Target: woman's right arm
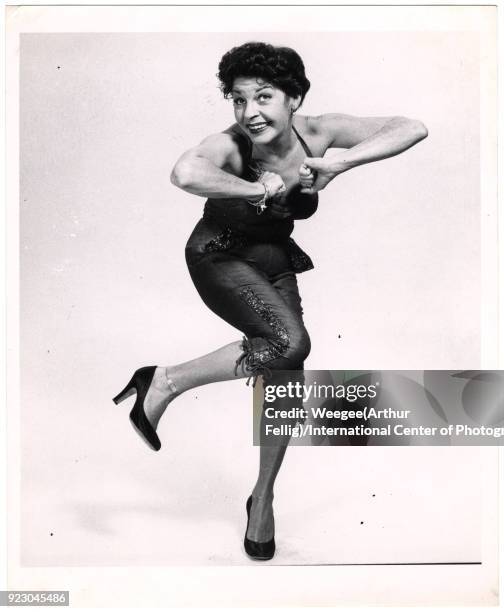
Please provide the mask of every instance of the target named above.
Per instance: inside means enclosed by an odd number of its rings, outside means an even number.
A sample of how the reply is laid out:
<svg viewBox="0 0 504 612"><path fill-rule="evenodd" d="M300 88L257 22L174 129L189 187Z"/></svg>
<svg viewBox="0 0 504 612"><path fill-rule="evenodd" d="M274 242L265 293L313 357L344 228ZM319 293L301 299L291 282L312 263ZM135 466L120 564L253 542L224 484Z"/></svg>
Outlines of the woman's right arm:
<svg viewBox="0 0 504 612"><path fill-rule="evenodd" d="M261 182L250 182L236 176L233 172L240 173L242 161L238 144L235 136L231 133L223 132L206 138L197 146L186 151L175 164L171 174L171 180L173 184L187 192L207 198L242 198L254 201L259 200L264 196L265 188Z"/></svg>

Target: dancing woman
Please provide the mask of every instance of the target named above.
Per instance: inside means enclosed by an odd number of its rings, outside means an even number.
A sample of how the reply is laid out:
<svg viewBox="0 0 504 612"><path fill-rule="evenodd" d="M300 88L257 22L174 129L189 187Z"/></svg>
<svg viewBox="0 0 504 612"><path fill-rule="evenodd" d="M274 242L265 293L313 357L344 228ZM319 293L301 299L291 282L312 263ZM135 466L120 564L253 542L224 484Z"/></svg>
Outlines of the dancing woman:
<svg viewBox="0 0 504 612"><path fill-rule="evenodd" d="M428 135L422 122L402 117L356 117L344 114L302 116L297 113L310 87L302 59L293 49L250 41L227 52L220 61L218 75L224 96L232 99L235 123L221 132L209 136L181 156L172 172L172 182L181 189L206 199L203 216L189 238L186 249L186 259L191 277L201 298L210 309L241 332L244 338L188 362L169 367L151 366L137 370L124 390L113 400L118 403L136 391L136 401L129 417L136 430L152 449L159 450L161 445L155 429L169 402L183 392L201 385L243 377L270 376L269 384L277 384L282 371L294 371L293 376L302 377L304 362L310 351L310 339L304 323L296 275L313 267L310 257L290 238L296 220L308 218L317 210L319 192L338 175L358 166L402 153ZM273 507L273 487L289 441L287 436L274 446L261 445L259 474L246 505L248 518L244 549L252 559L269 560L275 552Z"/></svg>

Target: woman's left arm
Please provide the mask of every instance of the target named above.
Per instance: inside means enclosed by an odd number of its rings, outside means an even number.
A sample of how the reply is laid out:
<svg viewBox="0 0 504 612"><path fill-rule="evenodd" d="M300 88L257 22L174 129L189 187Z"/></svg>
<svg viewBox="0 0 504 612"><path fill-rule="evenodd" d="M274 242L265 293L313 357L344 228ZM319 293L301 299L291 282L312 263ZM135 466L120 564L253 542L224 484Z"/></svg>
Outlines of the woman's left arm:
<svg viewBox="0 0 504 612"><path fill-rule="evenodd" d="M327 149L336 148L345 150L329 151L321 158L306 158L300 169L300 181L303 186L302 193L314 193L324 188L335 176L357 166L394 156L408 149L426 137L428 132L424 124L420 121L403 117L374 117L362 118L339 114L327 114L316 118L316 130L326 141ZM309 179L316 175L315 181Z"/></svg>

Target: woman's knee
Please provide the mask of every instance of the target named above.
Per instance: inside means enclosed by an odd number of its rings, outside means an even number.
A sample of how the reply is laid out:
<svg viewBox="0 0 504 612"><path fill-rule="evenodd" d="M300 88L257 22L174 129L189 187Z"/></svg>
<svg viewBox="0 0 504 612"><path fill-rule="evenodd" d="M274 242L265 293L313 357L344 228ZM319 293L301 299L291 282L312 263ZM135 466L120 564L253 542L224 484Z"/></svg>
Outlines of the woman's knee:
<svg viewBox="0 0 504 612"><path fill-rule="evenodd" d="M259 340L268 347L267 352L271 359L268 367L279 370L287 370L296 369L300 367L308 356L310 352L311 346L310 338L305 328L301 327L293 330L287 330L281 342L275 337L270 338L266 337Z"/></svg>
<svg viewBox="0 0 504 612"><path fill-rule="evenodd" d="M299 364L303 363L310 353L311 347L311 341L306 329L302 328L290 337L289 346L284 354L284 358L286 359L296 367Z"/></svg>

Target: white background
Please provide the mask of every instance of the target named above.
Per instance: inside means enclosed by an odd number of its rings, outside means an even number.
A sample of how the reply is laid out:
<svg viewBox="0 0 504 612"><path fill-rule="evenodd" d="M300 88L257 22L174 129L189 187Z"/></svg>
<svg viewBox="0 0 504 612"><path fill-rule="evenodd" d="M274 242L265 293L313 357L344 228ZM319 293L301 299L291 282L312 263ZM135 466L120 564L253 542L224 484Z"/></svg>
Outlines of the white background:
<svg viewBox="0 0 504 612"><path fill-rule="evenodd" d="M182 361L236 338L236 332L205 310L190 282L183 259L184 241L201 212L202 199L182 193L169 184L170 168L184 149L232 122L231 109L219 93L214 75L219 57L231 46L255 38L293 46L301 53L313 84L303 109L308 114L337 111L363 115L403 114L423 119L430 131L429 138L404 156L348 172L322 193L318 215L297 227L295 238L315 260L316 269L299 277L313 350L306 367L339 369L392 368L477 368L481 365L479 198L479 54L474 33L402 32L364 33L200 34L26 35L21 42L21 148L22 494L22 563L30 565L247 564L240 547L244 502L255 477L257 449L251 448L251 416L248 390L239 382L203 388L176 400L158 429L164 446L160 454L149 453L131 433L126 408L112 406L110 399L139 365ZM289 449L277 488L277 563L324 563L475 560L480 556L480 473L490 453L472 449L315 449ZM371 506L371 490L379 503Z"/></svg>

